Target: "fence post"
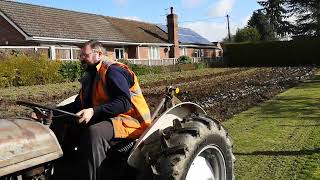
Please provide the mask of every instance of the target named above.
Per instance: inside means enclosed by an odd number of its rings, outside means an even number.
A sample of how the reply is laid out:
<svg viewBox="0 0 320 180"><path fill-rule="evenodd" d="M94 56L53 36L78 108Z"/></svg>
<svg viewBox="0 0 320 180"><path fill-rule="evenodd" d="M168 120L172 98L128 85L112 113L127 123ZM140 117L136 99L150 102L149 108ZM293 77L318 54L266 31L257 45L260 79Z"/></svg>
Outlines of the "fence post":
<svg viewBox="0 0 320 180"><path fill-rule="evenodd" d="M148 65L151 66L151 59L148 59Z"/></svg>

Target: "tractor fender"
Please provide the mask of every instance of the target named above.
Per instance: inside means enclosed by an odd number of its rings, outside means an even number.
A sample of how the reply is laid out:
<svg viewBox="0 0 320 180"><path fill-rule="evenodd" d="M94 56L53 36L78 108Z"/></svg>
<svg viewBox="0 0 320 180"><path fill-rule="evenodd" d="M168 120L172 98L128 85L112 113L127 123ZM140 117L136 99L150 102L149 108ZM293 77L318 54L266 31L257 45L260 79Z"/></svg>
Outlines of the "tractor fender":
<svg viewBox="0 0 320 180"><path fill-rule="evenodd" d="M6 175L26 169L41 164L57 159L63 155L63 153L55 135L48 127L38 122L28 120L24 119L0 119L0 177Z"/></svg>
<svg viewBox="0 0 320 180"><path fill-rule="evenodd" d="M169 109L160 116L155 120L154 120L150 126L140 137L136 142L136 143L131 152L127 161L130 166L136 168L143 168L144 164L145 164L143 152L142 154L141 149L143 147L144 143L145 140L149 137L153 135L157 135L159 132L159 130L162 130L168 127L173 126L173 120L177 119L181 121L186 117L191 114L194 113L199 113L206 114L206 113L203 108L196 104L191 102L185 102L178 104Z"/></svg>
<svg viewBox="0 0 320 180"><path fill-rule="evenodd" d="M64 100L57 105L57 107L66 105L71 103L75 101L75 100L78 95L74 95Z"/></svg>

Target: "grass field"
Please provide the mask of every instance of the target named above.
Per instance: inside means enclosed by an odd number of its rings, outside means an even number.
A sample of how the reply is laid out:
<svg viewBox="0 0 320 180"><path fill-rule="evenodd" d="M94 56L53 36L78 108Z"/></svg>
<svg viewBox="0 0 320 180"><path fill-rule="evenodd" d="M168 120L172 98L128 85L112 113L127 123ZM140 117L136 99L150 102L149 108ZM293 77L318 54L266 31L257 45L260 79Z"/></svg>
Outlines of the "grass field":
<svg viewBox="0 0 320 180"><path fill-rule="evenodd" d="M224 123L229 130L234 142L234 151L236 158L236 179L245 179L243 180L259 179L320 179L320 73L317 73L315 79L304 83L297 87L293 88L262 104L238 115Z"/></svg>
<svg viewBox="0 0 320 180"><path fill-rule="evenodd" d="M0 100L9 100L13 101L17 100L22 97L23 99L30 97L30 99L37 99L43 97L51 96L59 97L65 94L73 93L77 93L80 87L80 82L70 82L68 83L51 84L45 85L26 86L16 87L4 88L0 88ZM160 81L168 81L180 78L191 78L203 76L212 75L223 72L236 70L240 68L205 68L201 69L179 72L175 72L160 74L153 74L143 75L139 76L140 83L141 85L148 84Z"/></svg>
<svg viewBox="0 0 320 180"><path fill-rule="evenodd" d="M315 78L283 93L274 98L235 116L223 123L229 130L234 142L234 152L237 159L236 164L236 179L242 179L246 180L257 179L320 179L320 72ZM155 94L160 82L161 86L166 86L172 84L180 84L194 99L200 99L204 97L214 97L216 91L221 96L231 94L229 98L218 100L225 103L213 107L218 114L227 114L242 106L246 109L254 105L252 102L261 102L273 92L280 92L285 86L280 85L293 81L279 81L289 79L298 78L305 73L288 69L252 68L237 69L233 68L211 68L154 75L143 75L139 77L150 103L158 101L156 97L151 101ZM0 117L13 117L28 114L25 109L14 104L14 100L25 100L42 104L54 104L71 95L77 93L79 86L79 82L19 87L0 89ZM237 100L232 100L238 91ZM263 92L257 90L265 88ZM205 110L212 112L212 108ZM301 75L291 75L297 73ZM242 95L247 92L246 96Z"/></svg>

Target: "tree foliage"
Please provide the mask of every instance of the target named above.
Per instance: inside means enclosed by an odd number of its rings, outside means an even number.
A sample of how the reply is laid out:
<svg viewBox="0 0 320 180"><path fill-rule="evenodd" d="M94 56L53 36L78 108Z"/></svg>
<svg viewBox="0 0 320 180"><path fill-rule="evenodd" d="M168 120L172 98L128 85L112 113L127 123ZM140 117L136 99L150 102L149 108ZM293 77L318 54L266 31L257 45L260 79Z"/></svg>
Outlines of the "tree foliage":
<svg viewBox="0 0 320 180"><path fill-rule="evenodd" d="M293 14L297 17L295 29L294 27L294 34L297 35L316 36L320 37L320 0L307 0L309 1L303 0L290 0L289 3Z"/></svg>
<svg viewBox="0 0 320 180"><path fill-rule="evenodd" d="M263 7L262 11L268 18L273 29L279 36L283 36L287 34L291 34L297 36L315 36L320 37L320 0L261 0L257 2ZM294 21L289 21L290 17Z"/></svg>
<svg viewBox="0 0 320 180"><path fill-rule="evenodd" d="M248 22L248 27L252 27L257 29L261 36L261 41L266 41L275 40L276 38L275 33L267 15L266 15L260 10L256 11L255 11Z"/></svg>
<svg viewBox="0 0 320 180"><path fill-rule="evenodd" d="M259 41L261 37L260 33L259 32L256 28L248 27L246 27L242 29L238 29L236 34L234 38L235 42L252 42Z"/></svg>
<svg viewBox="0 0 320 180"><path fill-rule="evenodd" d="M264 8L260 10L268 17L273 30L280 36L284 36L291 32L292 30L292 24L287 20L290 12L289 5L287 1L288 0L262 0L257 2Z"/></svg>

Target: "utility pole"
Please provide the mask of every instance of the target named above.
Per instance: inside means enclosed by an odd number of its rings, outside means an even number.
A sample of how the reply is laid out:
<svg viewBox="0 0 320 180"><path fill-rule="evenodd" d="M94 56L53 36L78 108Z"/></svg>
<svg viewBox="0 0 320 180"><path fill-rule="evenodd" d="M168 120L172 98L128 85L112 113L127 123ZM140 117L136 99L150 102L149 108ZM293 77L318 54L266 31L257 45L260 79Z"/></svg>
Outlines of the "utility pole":
<svg viewBox="0 0 320 180"><path fill-rule="evenodd" d="M229 17L231 17L227 14L226 18L227 16L227 21L228 33L229 41L231 44L231 37L230 28L230 24Z"/></svg>

